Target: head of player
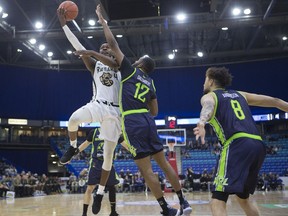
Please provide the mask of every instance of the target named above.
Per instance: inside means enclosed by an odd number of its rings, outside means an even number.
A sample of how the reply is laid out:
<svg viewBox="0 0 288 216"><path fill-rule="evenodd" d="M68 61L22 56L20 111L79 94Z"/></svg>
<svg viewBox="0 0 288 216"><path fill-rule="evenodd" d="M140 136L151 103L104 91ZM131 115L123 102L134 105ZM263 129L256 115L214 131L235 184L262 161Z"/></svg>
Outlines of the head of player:
<svg viewBox="0 0 288 216"><path fill-rule="evenodd" d="M112 52L110 47L108 43L106 42L104 42L100 47L99 53L100 53L104 55L112 57L114 55L111 54Z"/></svg>
<svg viewBox="0 0 288 216"><path fill-rule="evenodd" d="M147 55L145 55L141 57L136 61L134 61L136 62L132 64L132 66L138 68L145 73L148 74L154 71L155 65L155 61Z"/></svg>
<svg viewBox="0 0 288 216"><path fill-rule="evenodd" d="M203 93L206 94L212 91L217 88L221 88L225 89L226 87L231 85L232 81L232 76L227 68L223 67L217 68L219 67L211 67L207 69L206 73L206 77L205 79Z"/></svg>

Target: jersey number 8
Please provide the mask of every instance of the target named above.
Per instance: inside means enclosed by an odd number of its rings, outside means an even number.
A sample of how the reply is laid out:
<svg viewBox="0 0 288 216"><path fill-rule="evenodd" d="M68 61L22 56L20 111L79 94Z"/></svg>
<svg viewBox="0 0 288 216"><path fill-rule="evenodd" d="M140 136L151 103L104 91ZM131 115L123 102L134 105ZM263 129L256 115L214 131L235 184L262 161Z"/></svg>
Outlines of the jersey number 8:
<svg viewBox="0 0 288 216"><path fill-rule="evenodd" d="M233 110L236 116L239 120L241 120L245 119L245 115L241 107L239 102L236 100L231 100L230 102Z"/></svg>

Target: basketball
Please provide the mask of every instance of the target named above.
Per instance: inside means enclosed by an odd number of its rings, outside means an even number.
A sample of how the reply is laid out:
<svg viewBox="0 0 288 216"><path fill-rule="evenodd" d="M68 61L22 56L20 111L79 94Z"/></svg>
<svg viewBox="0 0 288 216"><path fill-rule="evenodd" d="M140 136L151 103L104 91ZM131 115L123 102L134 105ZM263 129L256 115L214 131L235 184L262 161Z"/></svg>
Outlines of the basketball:
<svg viewBox="0 0 288 216"><path fill-rule="evenodd" d="M59 8L61 8L65 9L65 17L66 21L70 21L76 19L76 18L78 14L78 7L74 2L70 1L66 1L62 2L59 6Z"/></svg>

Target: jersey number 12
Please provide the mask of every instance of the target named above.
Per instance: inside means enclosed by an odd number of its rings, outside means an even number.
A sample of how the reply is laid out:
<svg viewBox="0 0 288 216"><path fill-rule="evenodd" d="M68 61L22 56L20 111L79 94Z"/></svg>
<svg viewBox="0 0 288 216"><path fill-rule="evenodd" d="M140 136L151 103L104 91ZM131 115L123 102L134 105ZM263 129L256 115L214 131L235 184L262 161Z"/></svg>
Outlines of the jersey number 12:
<svg viewBox="0 0 288 216"><path fill-rule="evenodd" d="M139 82L135 84L136 86L136 90L134 96L134 98L138 99L143 102L145 102L146 99L145 96L149 91L149 88L144 84Z"/></svg>

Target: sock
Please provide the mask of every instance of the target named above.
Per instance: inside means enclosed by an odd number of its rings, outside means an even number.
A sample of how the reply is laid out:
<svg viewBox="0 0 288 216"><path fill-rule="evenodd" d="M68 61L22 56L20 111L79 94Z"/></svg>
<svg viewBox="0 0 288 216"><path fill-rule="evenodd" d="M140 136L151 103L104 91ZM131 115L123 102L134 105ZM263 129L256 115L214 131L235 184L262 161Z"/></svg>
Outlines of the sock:
<svg viewBox="0 0 288 216"><path fill-rule="evenodd" d="M162 196L161 198L157 199L158 202L163 211L163 214L168 214L169 211L168 206L168 205L164 197Z"/></svg>
<svg viewBox="0 0 288 216"><path fill-rule="evenodd" d="M86 215L87 215L88 205L87 204L83 204L83 216Z"/></svg>
<svg viewBox="0 0 288 216"><path fill-rule="evenodd" d="M176 192L177 195L179 199L180 203L180 205L183 204L184 200L184 198L182 190L180 190Z"/></svg>
<svg viewBox="0 0 288 216"><path fill-rule="evenodd" d="M70 141L70 145L74 147L75 148L77 148L77 139L73 141L71 139Z"/></svg>
<svg viewBox="0 0 288 216"><path fill-rule="evenodd" d="M103 195L104 193L105 186L100 185L99 184L98 189L96 194L100 194Z"/></svg>
<svg viewBox="0 0 288 216"><path fill-rule="evenodd" d="M110 202L111 212L116 212L116 203L114 202Z"/></svg>

